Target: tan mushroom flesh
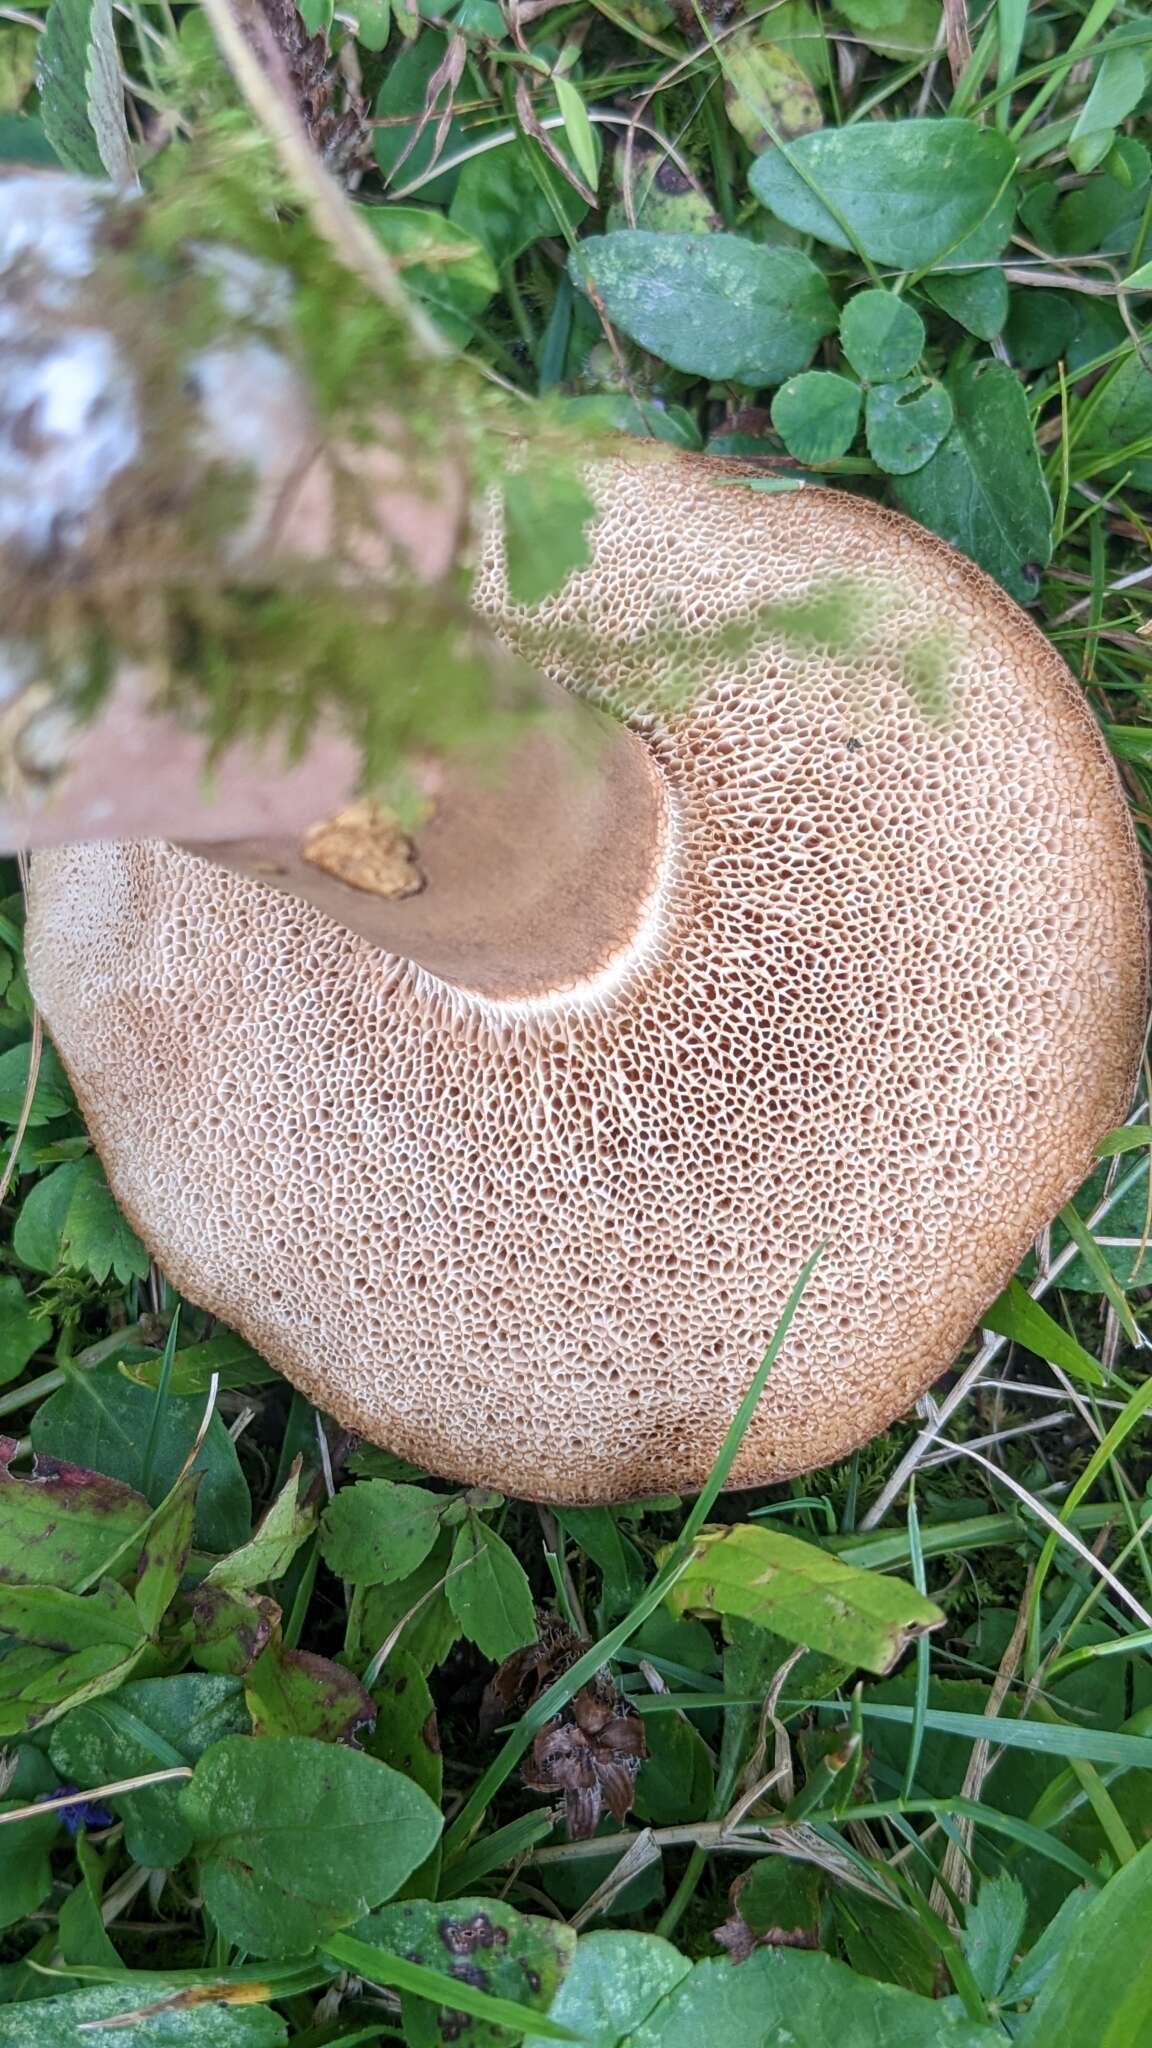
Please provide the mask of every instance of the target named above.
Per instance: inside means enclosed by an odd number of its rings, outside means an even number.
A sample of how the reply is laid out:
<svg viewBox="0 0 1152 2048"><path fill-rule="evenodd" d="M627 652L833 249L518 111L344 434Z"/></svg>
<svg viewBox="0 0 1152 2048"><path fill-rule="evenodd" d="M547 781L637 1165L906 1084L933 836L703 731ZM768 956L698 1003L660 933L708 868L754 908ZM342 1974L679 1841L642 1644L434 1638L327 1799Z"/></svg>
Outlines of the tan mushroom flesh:
<svg viewBox="0 0 1152 2048"><path fill-rule="evenodd" d="M560 933L551 987L509 949L470 987L465 948L452 979L384 950L312 905L161 842L79 846L36 857L30 933L31 979L122 1204L179 1288L232 1324L327 1412L438 1474L551 1501L597 1502L700 1487L805 1258L825 1247L739 1456L737 1483L772 1482L840 1457L901 1414L947 1366L1036 1235L1089 1171L1096 1140L1125 1114L1139 1050L1146 974L1145 905L1137 854L1117 778L1081 693L1041 633L989 579L939 541L873 504L827 491L757 491L736 463L636 455L599 467L592 562L533 615L506 602L496 543L479 581L479 609L559 683L625 718L654 795L616 812L631 911L627 935L564 972L566 895L550 893L550 841L537 847L534 917ZM586 895L611 885L614 847L596 840Z"/></svg>

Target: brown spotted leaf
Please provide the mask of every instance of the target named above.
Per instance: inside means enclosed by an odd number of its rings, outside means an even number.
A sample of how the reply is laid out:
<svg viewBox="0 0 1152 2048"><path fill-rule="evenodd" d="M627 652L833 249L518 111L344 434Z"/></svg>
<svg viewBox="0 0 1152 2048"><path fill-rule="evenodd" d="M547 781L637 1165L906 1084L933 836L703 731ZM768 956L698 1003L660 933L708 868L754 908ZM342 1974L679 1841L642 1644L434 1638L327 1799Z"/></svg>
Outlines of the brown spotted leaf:
<svg viewBox="0 0 1152 2048"><path fill-rule="evenodd" d="M323 1657L307 1651L285 1649L277 1642L269 1644L249 1671L245 1695L257 1736L307 1736L330 1742L352 1743L361 1731L372 1728L376 1711L371 1697L352 1672Z"/></svg>
<svg viewBox="0 0 1152 2048"><path fill-rule="evenodd" d="M391 1904L362 1921L354 1932L362 1940L452 1977L471 1988L525 2006L526 2014L547 2012L576 1948L576 1933L560 1922L519 1913L501 1901L471 1897L445 1902L414 1900ZM402 2003L406 2039L430 2048L508 2048L509 2031L454 2009L403 1996Z"/></svg>
<svg viewBox="0 0 1152 2048"><path fill-rule="evenodd" d="M41 1584L70 1589L91 1575L143 1526L151 1511L147 1502L129 1486L79 1466L39 1454L26 1474L11 1471L17 1441L0 1437L0 1582L10 1584Z"/></svg>

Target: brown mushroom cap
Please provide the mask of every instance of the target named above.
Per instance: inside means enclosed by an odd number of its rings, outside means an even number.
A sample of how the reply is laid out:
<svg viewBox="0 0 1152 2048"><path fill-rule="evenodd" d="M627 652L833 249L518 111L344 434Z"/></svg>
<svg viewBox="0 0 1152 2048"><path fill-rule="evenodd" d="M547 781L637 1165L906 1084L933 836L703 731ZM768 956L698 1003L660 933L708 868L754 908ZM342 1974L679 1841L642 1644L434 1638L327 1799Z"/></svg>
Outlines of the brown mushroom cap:
<svg viewBox="0 0 1152 2048"><path fill-rule="evenodd" d="M573 690L619 710L644 737L667 790L669 829L658 892L630 949L584 988L539 1000L481 998L381 952L309 907L163 844L79 847L36 857L30 944L33 985L124 1206L180 1289L239 1329L312 1398L344 1422L443 1475L558 1501L595 1502L701 1485L805 1257L826 1246L743 1446L734 1481L766 1483L835 1459L889 1423L944 1369L1032 1240L1089 1171L1095 1141L1124 1114L1139 1052L1146 976L1146 907L1135 845L1116 775L1080 691L1042 635L986 575L909 522L858 499L813 489L784 495L751 489L739 465L672 456L604 465L593 562L534 615L507 605L495 545L478 596L509 640ZM697 692L687 708L668 703L665 648L689 646Z"/></svg>

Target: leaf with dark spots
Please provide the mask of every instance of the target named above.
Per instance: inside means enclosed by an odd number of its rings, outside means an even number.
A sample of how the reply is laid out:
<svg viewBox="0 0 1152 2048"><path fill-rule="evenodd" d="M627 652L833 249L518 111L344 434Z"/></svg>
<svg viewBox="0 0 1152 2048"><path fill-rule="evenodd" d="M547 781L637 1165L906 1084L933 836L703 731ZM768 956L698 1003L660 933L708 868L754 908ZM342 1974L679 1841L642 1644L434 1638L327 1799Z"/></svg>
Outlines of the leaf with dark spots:
<svg viewBox="0 0 1152 2048"><path fill-rule="evenodd" d="M239 1676L247 1671L266 1647L281 1616L280 1607L269 1597L235 1592L204 1582L191 1595L183 1631L190 1644L193 1662L206 1672Z"/></svg>
<svg viewBox="0 0 1152 2048"><path fill-rule="evenodd" d="M369 1752L414 1781L438 1803L441 1795L443 1774L440 1738L434 1702L423 1673L401 1646L392 1652L373 1694L377 1712L374 1732L363 1741Z"/></svg>
<svg viewBox="0 0 1152 2048"><path fill-rule="evenodd" d="M151 1636L155 1634L177 1591L191 1552L197 1494L201 1479L200 1474L190 1472L183 1475L157 1512L142 1550L134 1597L142 1625Z"/></svg>
<svg viewBox="0 0 1152 2048"><path fill-rule="evenodd" d="M9 1588L0 1607L0 1632L16 1644L0 1660L0 1734L16 1733L54 1721L79 1703L116 1688L128 1676L147 1646L130 1597L112 1581L104 1581L96 1592L82 1597L50 1586L34 1585Z"/></svg>
<svg viewBox="0 0 1152 2048"><path fill-rule="evenodd" d="M269 1644L249 1671L246 1693L256 1735L268 1736L301 1735L329 1742L353 1743L361 1731L372 1728L377 1713L372 1698L351 1671L311 1652L283 1648L278 1642Z"/></svg>
<svg viewBox="0 0 1152 2048"><path fill-rule="evenodd" d="M530 2012L546 2012L572 1959L576 1938L572 1930L557 1922L519 1913L503 1902L485 1898L467 1898L444 1902L405 1899L367 1917L355 1931L359 1939L446 1974L459 1983L526 2007L525 2024ZM424 2048L510 2048L514 2037L509 2031L456 2009L403 1995L402 2007L406 2039Z"/></svg>
<svg viewBox="0 0 1152 2048"><path fill-rule="evenodd" d="M35 1456L30 1473L15 1473L10 1469L17 1446L14 1438L0 1438L0 1583L38 1584L70 1589L98 1569L148 1520L148 1503L128 1486L79 1466L44 1455Z"/></svg>

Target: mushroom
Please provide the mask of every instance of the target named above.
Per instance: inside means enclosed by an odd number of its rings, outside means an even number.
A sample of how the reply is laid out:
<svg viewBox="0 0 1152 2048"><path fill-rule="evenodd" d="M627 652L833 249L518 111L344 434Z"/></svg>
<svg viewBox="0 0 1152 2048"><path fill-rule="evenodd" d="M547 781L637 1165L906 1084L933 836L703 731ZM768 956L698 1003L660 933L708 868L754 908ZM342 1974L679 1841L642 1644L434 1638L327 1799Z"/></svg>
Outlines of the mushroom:
<svg viewBox="0 0 1152 2048"><path fill-rule="evenodd" d="M534 609L511 602L498 520L490 520L473 596L478 615L568 709L496 764L463 757L427 769L432 815L412 833L410 890L391 888L377 813L344 806L295 837L283 819L178 833L214 846L97 839L36 854L27 945L31 983L123 1208L182 1293L227 1320L339 1421L447 1477L559 1502L603 1502L701 1486L807 1255L824 1247L742 1446L732 1483L762 1485L837 1459L892 1421L944 1370L1034 1238L1090 1170L1096 1140L1125 1113L1140 1049L1147 965L1145 898L1134 839L1116 774L1080 690L1041 633L992 581L940 541L869 501L817 488L772 492L758 466L637 446L590 464L591 559Z"/></svg>

